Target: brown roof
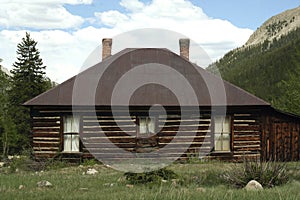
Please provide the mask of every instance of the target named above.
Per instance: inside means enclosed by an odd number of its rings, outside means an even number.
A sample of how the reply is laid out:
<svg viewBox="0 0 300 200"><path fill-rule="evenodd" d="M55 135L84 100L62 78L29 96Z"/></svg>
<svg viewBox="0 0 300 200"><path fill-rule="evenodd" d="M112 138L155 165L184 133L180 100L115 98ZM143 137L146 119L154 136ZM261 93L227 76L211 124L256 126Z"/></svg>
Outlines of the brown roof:
<svg viewBox="0 0 300 200"><path fill-rule="evenodd" d="M119 106L117 105L146 106L156 104L160 104L166 106L207 106L215 105L226 106L269 106L268 103L245 91L225 81L183 58L167 49L149 48L140 48L136 49L125 49L114 55L80 73L52 89L26 102L24 105L29 106L41 105L62 106L74 105L83 106Z"/></svg>

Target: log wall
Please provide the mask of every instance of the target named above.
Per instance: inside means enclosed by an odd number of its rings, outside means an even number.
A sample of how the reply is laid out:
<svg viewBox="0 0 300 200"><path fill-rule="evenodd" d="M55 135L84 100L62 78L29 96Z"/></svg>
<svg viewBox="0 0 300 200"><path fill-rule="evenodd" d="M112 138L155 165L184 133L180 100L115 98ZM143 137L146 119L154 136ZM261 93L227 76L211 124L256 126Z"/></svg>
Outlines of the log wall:
<svg viewBox="0 0 300 200"><path fill-rule="evenodd" d="M262 150L262 153L264 160L293 161L297 161L300 160L300 120L296 117L294 117L278 113L275 113L271 115L265 116L265 123L263 131L264 135L263 140L265 145Z"/></svg>
<svg viewBox="0 0 300 200"><path fill-rule="evenodd" d="M61 144L61 117L58 115L54 116L56 115L49 116L45 115L46 116L42 116L32 117L32 134L33 138L32 143L34 154L36 158L44 158L53 157L57 155L60 150Z"/></svg>
<svg viewBox="0 0 300 200"><path fill-rule="evenodd" d="M256 157L254 158L260 157L261 145L261 124L260 117L258 114L248 113L242 113L238 114L236 113L234 114L233 115L233 121L232 119L233 127L233 132L232 137L233 145L232 143L233 155L234 159L239 160L243 158L244 156L251 157Z"/></svg>
<svg viewBox="0 0 300 200"><path fill-rule="evenodd" d="M119 151L120 148L126 152L131 152L130 156L150 152L155 153L159 156L173 159L178 157L185 158L206 156L205 158L212 159L241 160L244 156L256 158L259 157L266 160L271 159L275 159L286 161L300 159L300 141L299 137L300 127L299 121L284 117L284 115L277 115L273 113L262 115L257 111L247 112L241 109L229 110L228 114L231 118L231 152L214 152L213 148L214 142L214 125L209 112L204 112L199 116L190 111L190 114L180 115L176 109L170 110L167 115L157 115L157 125L158 133L149 137L137 137L137 116L143 116L148 112L142 109L133 110L130 117L126 116L122 110L118 111L117 116L113 116L109 110L105 109L97 109L97 116L93 116L92 111L84 109L76 111L81 117L81 124L80 135L82 140L80 153L75 155L65 155L61 152L63 141L63 116L71 114L70 108L38 108L32 109L32 129L33 139L32 139L34 154L36 158L43 158L61 156L87 158L92 158L90 151L95 155L102 158L123 159L129 155Z"/></svg>

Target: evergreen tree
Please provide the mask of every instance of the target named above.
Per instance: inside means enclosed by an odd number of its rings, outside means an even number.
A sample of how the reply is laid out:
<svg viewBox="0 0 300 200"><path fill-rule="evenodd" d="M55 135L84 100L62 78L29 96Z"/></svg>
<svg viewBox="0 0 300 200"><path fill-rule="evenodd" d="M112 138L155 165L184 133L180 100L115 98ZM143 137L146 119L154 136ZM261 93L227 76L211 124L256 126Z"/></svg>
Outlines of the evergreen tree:
<svg viewBox="0 0 300 200"><path fill-rule="evenodd" d="M9 112L8 91L8 90L10 86L9 77L3 70L2 72L2 67L0 63L0 150L1 154L0 155L3 157L8 155L9 149L15 147L16 143L16 141L18 141L14 124L8 114ZM2 61L0 58L0 62Z"/></svg>
<svg viewBox="0 0 300 200"><path fill-rule="evenodd" d="M10 113L13 120L16 125L17 132L19 137L19 143L17 151L19 151L26 147L30 147L30 112L28 108L22 106L22 104L34 97L45 91L50 87L48 78L46 78L45 73L46 66L44 66L41 58L40 57L40 53L37 48L37 42L33 40L30 36L30 34L26 32L26 36L22 38L22 42L17 45L17 61L13 64L13 68L11 71L12 75L12 81L11 88L9 94L9 99L12 109Z"/></svg>

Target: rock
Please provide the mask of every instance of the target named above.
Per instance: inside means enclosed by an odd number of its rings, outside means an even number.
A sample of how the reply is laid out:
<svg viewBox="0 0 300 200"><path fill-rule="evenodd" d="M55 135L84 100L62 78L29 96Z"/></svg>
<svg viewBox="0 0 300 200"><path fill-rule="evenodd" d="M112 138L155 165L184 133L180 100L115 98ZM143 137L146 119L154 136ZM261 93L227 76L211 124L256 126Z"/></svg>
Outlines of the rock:
<svg viewBox="0 0 300 200"><path fill-rule="evenodd" d="M40 180L37 184L38 187L52 187L53 186L49 181L43 180L41 182Z"/></svg>
<svg viewBox="0 0 300 200"><path fill-rule="evenodd" d="M180 180L176 179L173 179L171 180L172 182L172 186L177 186L177 182Z"/></svg>
<svg viewBox="0 0 300 200"><path fill-rule="evenodd" d="M117 181L118 182L122 182L126 181L126 178L124 176L120 177Z"/></svg>
<svg viewBox="0 0 300 200"><path fill-rule="evenodd" d="M5 163L4 162L0 162L0 167L3 167Z"/></svg>
<svg viewBox="0 0 300 200"><path fill-rule="evenodd" d="M105 183L104 186L106 186L113 187L114 185L114 183Z"/></svg>
<svg viewBox="0 0 300 200"><path fill-rule="evenodd" d="M24 185L20 185L19 188L19 190L24 189L26 187Z"/></svg>
<svg viewBox="0 0 300 200"><path fill-rule="evenodd" d="M98 171L92 168L93 169L88 169L86 173L88 175L93 175L98 173Z"/></svg>
<svg viewBox="0 0 300 200"><path fill-rule="evenodd" d="M252 181L249 181L245 187L246 190L262 190L263 188L261 184L255 180L250 180Z"/></svg>

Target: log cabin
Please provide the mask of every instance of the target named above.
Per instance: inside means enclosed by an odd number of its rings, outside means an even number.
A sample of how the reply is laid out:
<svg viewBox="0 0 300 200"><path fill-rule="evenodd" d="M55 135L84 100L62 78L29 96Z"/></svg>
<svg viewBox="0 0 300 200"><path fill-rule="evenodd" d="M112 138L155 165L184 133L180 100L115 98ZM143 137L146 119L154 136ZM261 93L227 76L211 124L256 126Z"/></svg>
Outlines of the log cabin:
<svg viewBox="0 0 300 200"><path fill-rule="evenodd" d="M95 158L100 159L126 159L145 156L157 158L174 159L183 159L194 157L201 159L240 160L244 158L259 158L263 160L274 159L284 161L297 161L300 157L300 117L291 113L287 113L274 109L270 104L238 87L227 82L189 61L189 39L183 39L179 40L180 56L168 49L156 48L127 48L111 56L112 39L102 39L102 61L46 92L23 104L31 109L32 129L32 142L35 158L40 159L57 157L67 159Z"/></svg>

